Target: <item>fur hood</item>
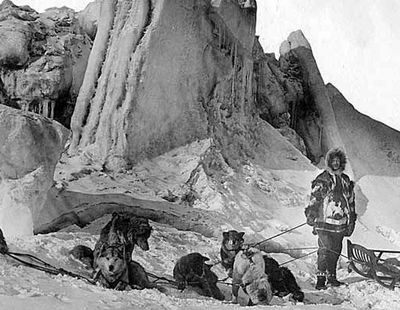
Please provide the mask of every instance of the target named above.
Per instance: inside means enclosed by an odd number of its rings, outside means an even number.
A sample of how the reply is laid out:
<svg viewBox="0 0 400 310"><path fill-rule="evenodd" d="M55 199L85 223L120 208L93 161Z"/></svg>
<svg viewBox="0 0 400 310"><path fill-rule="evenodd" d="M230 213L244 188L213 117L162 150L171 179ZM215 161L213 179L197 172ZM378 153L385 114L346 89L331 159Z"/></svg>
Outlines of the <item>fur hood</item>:
<svg viewBox="0 0 400 310"><path fill-rule="evenodd" d="M343 150L339 148L336 148L329 150L326 155L325 162L328 169L331 173L341 174L345 169L346 163L347 163L347 159L345 154ZM337 171L333 171L331 163L334 157L338 157L340 160L340 166L338 170Z"/></svg>

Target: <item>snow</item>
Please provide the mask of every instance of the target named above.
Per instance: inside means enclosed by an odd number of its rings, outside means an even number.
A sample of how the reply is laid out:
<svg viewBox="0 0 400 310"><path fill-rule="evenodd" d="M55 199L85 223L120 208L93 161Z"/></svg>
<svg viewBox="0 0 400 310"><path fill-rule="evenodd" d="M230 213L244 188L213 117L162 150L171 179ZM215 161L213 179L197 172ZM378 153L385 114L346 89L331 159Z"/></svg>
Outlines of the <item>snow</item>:
<svg viewBox="0 0 400 310"><path fill-rule="evenodd" d="M192 184L199 196L192 206L185 209L212 213L209 225L217 232L211 238L192 231L182 231L166 224L151 222L153 231L149 240L150 250L145 252L136 247L133 256L149 273L171 279L173 267L178 258L192 252L198 252L210 258L212 263L219 262L220 232L229 229L245 231L245 242L257 242L280 233L305 222L304 209L307 203L311 180L321 171L268 170L249 162L239 171L234 172L228 169L215 178L209 178L198 163L213 143L209 140L204 140L179 148L152 160L142 162L125 173L110 175L99 170L99 166L92 162L89 154L71 158L64 157L57 167L55 177L59 188L90 193L119 193L143 199L163 201L161 197L169 191L180 198L188 189L188 184L192 171L196 170L198 176ZM69 276L52 275L21 265L9 257L0 256L0 309L162 309L167 310L186 309L190 310L207 308L211 310L242 309L246 302L246 297L240 292L240 306L229 303L231 286L227 283L218 284L226 297L224 302L201 296L189 289L180 292L173 285L163 282L159 284L167 291L150 290L116 291L103 288ZM273 297L271 309L400 309L400 288L390 291L372 280L364 278L353 272L349 273L345 247L338 265L338 278L348 285L321 291L315 291L316 253L291 261L315 250L316 240L309 226L304 226L266 242L262 248L281 263L290 262L285 265L292 271L305 294L305 302L295 304L287 297L283 298ZM365 176L356 183L366 200L359 210L359 218L352 242L375 248L398 249L400 242L400 233L398 227L400 212L397 205L400 195L400 178L377 176ZM89 277L91 271L67 254L75 245L83 244L93 248L101 229L111 217L105 216L82 228L71 226L55 233L31 236L7 237L7 242L12 252L30 253L55 266ZM217 263L212 269L221 280L226 277L225 270ZM265 309L265 306L253 306L254 310ZM222 223L220 228L212 226ZM302 250L297 248L311 248Z"/></svg>

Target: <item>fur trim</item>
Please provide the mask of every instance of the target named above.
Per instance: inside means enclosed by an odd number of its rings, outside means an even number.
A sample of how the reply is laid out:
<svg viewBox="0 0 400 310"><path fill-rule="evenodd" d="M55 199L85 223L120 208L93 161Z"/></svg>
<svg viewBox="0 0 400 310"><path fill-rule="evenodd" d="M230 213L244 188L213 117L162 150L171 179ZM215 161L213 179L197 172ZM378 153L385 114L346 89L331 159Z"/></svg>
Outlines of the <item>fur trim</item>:
<svg viewBox="0 0 400 310"><path fill-rule="evenodd" d="M329 150L326 155L325 162L327 167L331 173L342 173L345 169L345 165L346 167L347 160L346 156L344 152L341 148L334 148L330 150ZM334 157L338 157L340 161L340 166L338 170L337 171L333 171L331 163Z"/></svg>

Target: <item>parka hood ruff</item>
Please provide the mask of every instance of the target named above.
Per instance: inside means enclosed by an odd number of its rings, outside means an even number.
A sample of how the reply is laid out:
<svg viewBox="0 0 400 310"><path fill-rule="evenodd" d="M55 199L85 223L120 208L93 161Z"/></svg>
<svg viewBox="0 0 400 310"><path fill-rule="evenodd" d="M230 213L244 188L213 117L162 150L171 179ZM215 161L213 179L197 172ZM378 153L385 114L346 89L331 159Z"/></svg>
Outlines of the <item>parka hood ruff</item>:
<svg viewBox="0 0 400 310"><path fill-rule="evenodd" d="M346 162L347 164L347 159L345 154L343 150L339 148L336 148L329 150L326 155L325 161L327 169L331 174L340 174L345 170ZM338 170L333 170L332 167L332 161L334 157L338 157L340 161L340 166Z"/></svg>

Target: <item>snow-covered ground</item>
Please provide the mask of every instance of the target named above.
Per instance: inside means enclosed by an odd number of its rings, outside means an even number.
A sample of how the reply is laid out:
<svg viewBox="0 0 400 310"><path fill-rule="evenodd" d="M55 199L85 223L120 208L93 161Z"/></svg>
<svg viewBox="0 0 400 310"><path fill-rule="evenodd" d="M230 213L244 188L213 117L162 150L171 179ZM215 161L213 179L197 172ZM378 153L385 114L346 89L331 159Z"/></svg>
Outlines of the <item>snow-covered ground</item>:
<svg viewBox="0 0 400 310"><path fill-rule="evenodd" d="M0 257L0 309L169 309L240 309L241 306L202 297L187 289L181 293L169 284L160 284L168 290L162 293L157 290L127 291L120 292L102 288L68 276L54 276L18 264L10 258ZM281 309L400 309L400 290L391 291L382 287L374 281L362 278L356 274L347 272L346 264L343 259L338 273L339 278L350 284L345 287L330 288L326 291L317 291L313 290L316 258L314 255L292 262L287 265L294 273L305 294L305 302L294 304L287 297L283 299L274 296L272 306ZM173 228L155 223L151 223L155 229L150 239L151 250L145 252L135 248L133 258L142 264L149 273L172 279L172 272L175 261L181 256L190 252L199 252L211 258L214 263L218 261L220 241L215 238L206 238L196 233L179 231ZM88 277L89 273L82 264L72 259L67 252L76 244L94 245L97 236L89 232L94 228L89 227L82 231L74 227L68 231L32 237L10 239L9 244L11 251L34 254L51 264ZM226 284L219 284L227 299L230 299L230 286ZM221 279L226 275L219 264L212 268ZM287 254L275 254L274 257L281 262L291 259ZM266 306L256 306L251 309L262 309ZM246 303L243 294L241 304ZM98 222L104 224L105 218Z"/></svg>
<svg viewBox="0 0 400 310"><path fill-rule="evenodd" d="M304 208L308 199L310 181L317 175L318 171L267 170L248 162L239 173L223 167L211 177L198 165L210 146L210 140L197 142L136 166L127 173L108 175L98 170L88 154L77 158L63 158L57 169L55 177L59 185L66 189L90 193L119 193L142 199L163 201L162 197L169 193L181 197L190 188L199 195L192 206L186 206L187 210L194 209L214 215L210 226L222 223L221 227L213 227L214 235L209 237L190 231L181 231L169 225L151 222L154 229L150 238L150 250L145 252L135 247L133 256L149 273L172 279L172 270L178 258L194 251L210 257L212 262L218 262L222 230L232 229L245 231L246 241L259 241L282 232L304 222ZM246 302L245 296L241 294L240 305L229 304L231 287L228 282L218 284L228 300L223 302L200 296L188 289L181 292L168 283L161 284L167 290L163 293L157 290L112 291L68 276L55 276L20 265L8 257L0 256L0 309L206 309L241 309ZM315 292L316 253L286 264L294 274L305 295L304 303L293 303L288 297L282 298L274 297L270 307L275 309L400 309L400 288L391 291L370 280L348 272L345 247L338 268L338 278L348 285ZM398 226L400 214L397 204L400 199L400 178L368 176L359 180L359 219L352 241L372 248L399 249L400 241L400 230ZM73 226L52 234L22 237L6 238L11 251L33 254L53 265L89 277L91 273L68 255L68 251L78 244L94 246L101 228L108 220L110 216L104 216L83 229ZM272 240L263 246L280 264L313 250L298 251L292 249L302 247L316 247L316 238L307 225ZM225 270L218 264L212 268L221 280L226 277ZM265 306L255 306L251 309L265 309ZM178 199L176 206L180 206Z"/></svg>

